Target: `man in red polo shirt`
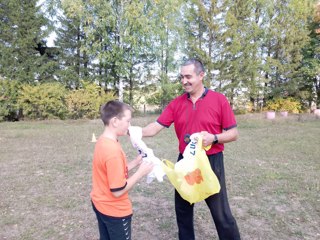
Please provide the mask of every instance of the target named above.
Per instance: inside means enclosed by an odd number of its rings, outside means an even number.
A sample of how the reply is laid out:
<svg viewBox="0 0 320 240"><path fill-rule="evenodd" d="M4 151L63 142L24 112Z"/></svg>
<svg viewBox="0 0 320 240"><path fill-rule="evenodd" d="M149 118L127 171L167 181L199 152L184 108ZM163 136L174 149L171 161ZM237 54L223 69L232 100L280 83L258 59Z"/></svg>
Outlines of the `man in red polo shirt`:
<svg viewBox="0 0 320 240"><path fill-rule="evenodd" d="M179 141L179 152L178 161L182 159L184 150L190 140L190 135L197 132L201 132L204 146L212 145L210 149L206 152L212 168L219 180L221 188L220 192L205 199L206 203L209 208L215 224L220 240L236 240L240 239L240 234L235 220L231 212L228 201L225 180L223 157L224 143L235 141L238 137L237 124L232 110L226 97L220 93L205 88L203 84L203 80L205 73L202 63L198 60L194 59L189 59L181 66L180 73L180 77L185 93L179 96L170 102L159 117L156 122L151 123L142 129L143 137L153 136L160 132L163 128L168 128L173 122L177 138ZM194 205L186 201L175 190L175 208L180 240L194 240L195 238L193 223L193 211Z"/></svg>

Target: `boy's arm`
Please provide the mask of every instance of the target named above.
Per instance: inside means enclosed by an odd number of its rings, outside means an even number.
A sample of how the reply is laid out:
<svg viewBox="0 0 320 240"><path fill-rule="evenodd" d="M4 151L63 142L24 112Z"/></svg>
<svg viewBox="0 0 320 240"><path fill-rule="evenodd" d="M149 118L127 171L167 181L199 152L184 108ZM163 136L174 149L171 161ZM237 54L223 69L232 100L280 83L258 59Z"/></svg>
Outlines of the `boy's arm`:
<svg viewBox="0 0 320 240"><path fill-rule="evenodd" d="M128 171L129 171L136 167L142 163L142 156L139 154L135 159L127 163Z"/></svg>
<svg viewBox="0 0 320 240"><path fill-rule="evenodd" d="M114 192L112 192L113 196L118 197L122 196L125 193L132 189L133 186L144 176L148 174L152 171L154 164L149 162L142 162L140 166L136 172L130 177L128 178L126 187L124 189Z"/></svg>

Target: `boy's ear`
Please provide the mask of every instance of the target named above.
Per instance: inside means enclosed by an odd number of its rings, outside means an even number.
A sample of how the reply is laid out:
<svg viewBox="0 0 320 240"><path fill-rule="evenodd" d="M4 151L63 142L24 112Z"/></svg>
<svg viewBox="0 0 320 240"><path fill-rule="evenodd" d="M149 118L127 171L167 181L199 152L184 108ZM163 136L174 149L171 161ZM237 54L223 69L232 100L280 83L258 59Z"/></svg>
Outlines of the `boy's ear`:
<svg viewBox="0 0 320 240"><path fill-rule="evenodd" d="M116 127L117 125L117 120L119 120L115 117L114 117L110 119L109 123L110 123L112 127Z"/></svg>

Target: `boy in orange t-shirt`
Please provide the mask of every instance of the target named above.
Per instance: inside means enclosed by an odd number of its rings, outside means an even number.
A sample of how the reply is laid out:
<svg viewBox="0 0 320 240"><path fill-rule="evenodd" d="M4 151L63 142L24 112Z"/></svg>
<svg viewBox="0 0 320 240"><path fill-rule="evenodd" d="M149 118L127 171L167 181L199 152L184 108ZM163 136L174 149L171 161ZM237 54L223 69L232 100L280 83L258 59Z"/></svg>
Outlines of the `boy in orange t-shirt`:
<svg viewBox="0 0 320 240"><path fill-rule="evenodd" d="M90 194L94 211L96 215L98 222L100 236L100 240L127 240L131 239L131 218L133 213L132 209L132 205L127 192L144 176L151 172L153 167L152 163L142 162L142 158L139 154L133 161L127 163L126 157L118 140L119 136L127 135L130 124L131 116L131 108L127 105L119 101L113 100L105 104L101 109L101 118L105 126L104 131L97 141L94 152L92 168L92 190ZM129 178L128 171L137 166L139 166L138 170Z"/></svg>

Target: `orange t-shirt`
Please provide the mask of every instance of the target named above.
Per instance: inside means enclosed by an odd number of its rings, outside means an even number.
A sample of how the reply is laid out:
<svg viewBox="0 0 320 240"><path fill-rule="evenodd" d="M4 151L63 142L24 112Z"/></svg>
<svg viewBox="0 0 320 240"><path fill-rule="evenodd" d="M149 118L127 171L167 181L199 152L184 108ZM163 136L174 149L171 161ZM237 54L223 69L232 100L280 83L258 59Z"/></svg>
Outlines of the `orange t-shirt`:
<svg viewBox="0 0 320 240"><path fill-rule="evenodd" d="M132 205L127 192L118 198L113 196L112 191L120 190L126 187L128 175L128 171L126 157L119 142L106 138L100 137L95 146L92 168L92 184L91 199L98 211L105 215L115 217L124 217L132 215Z"/></svg>

